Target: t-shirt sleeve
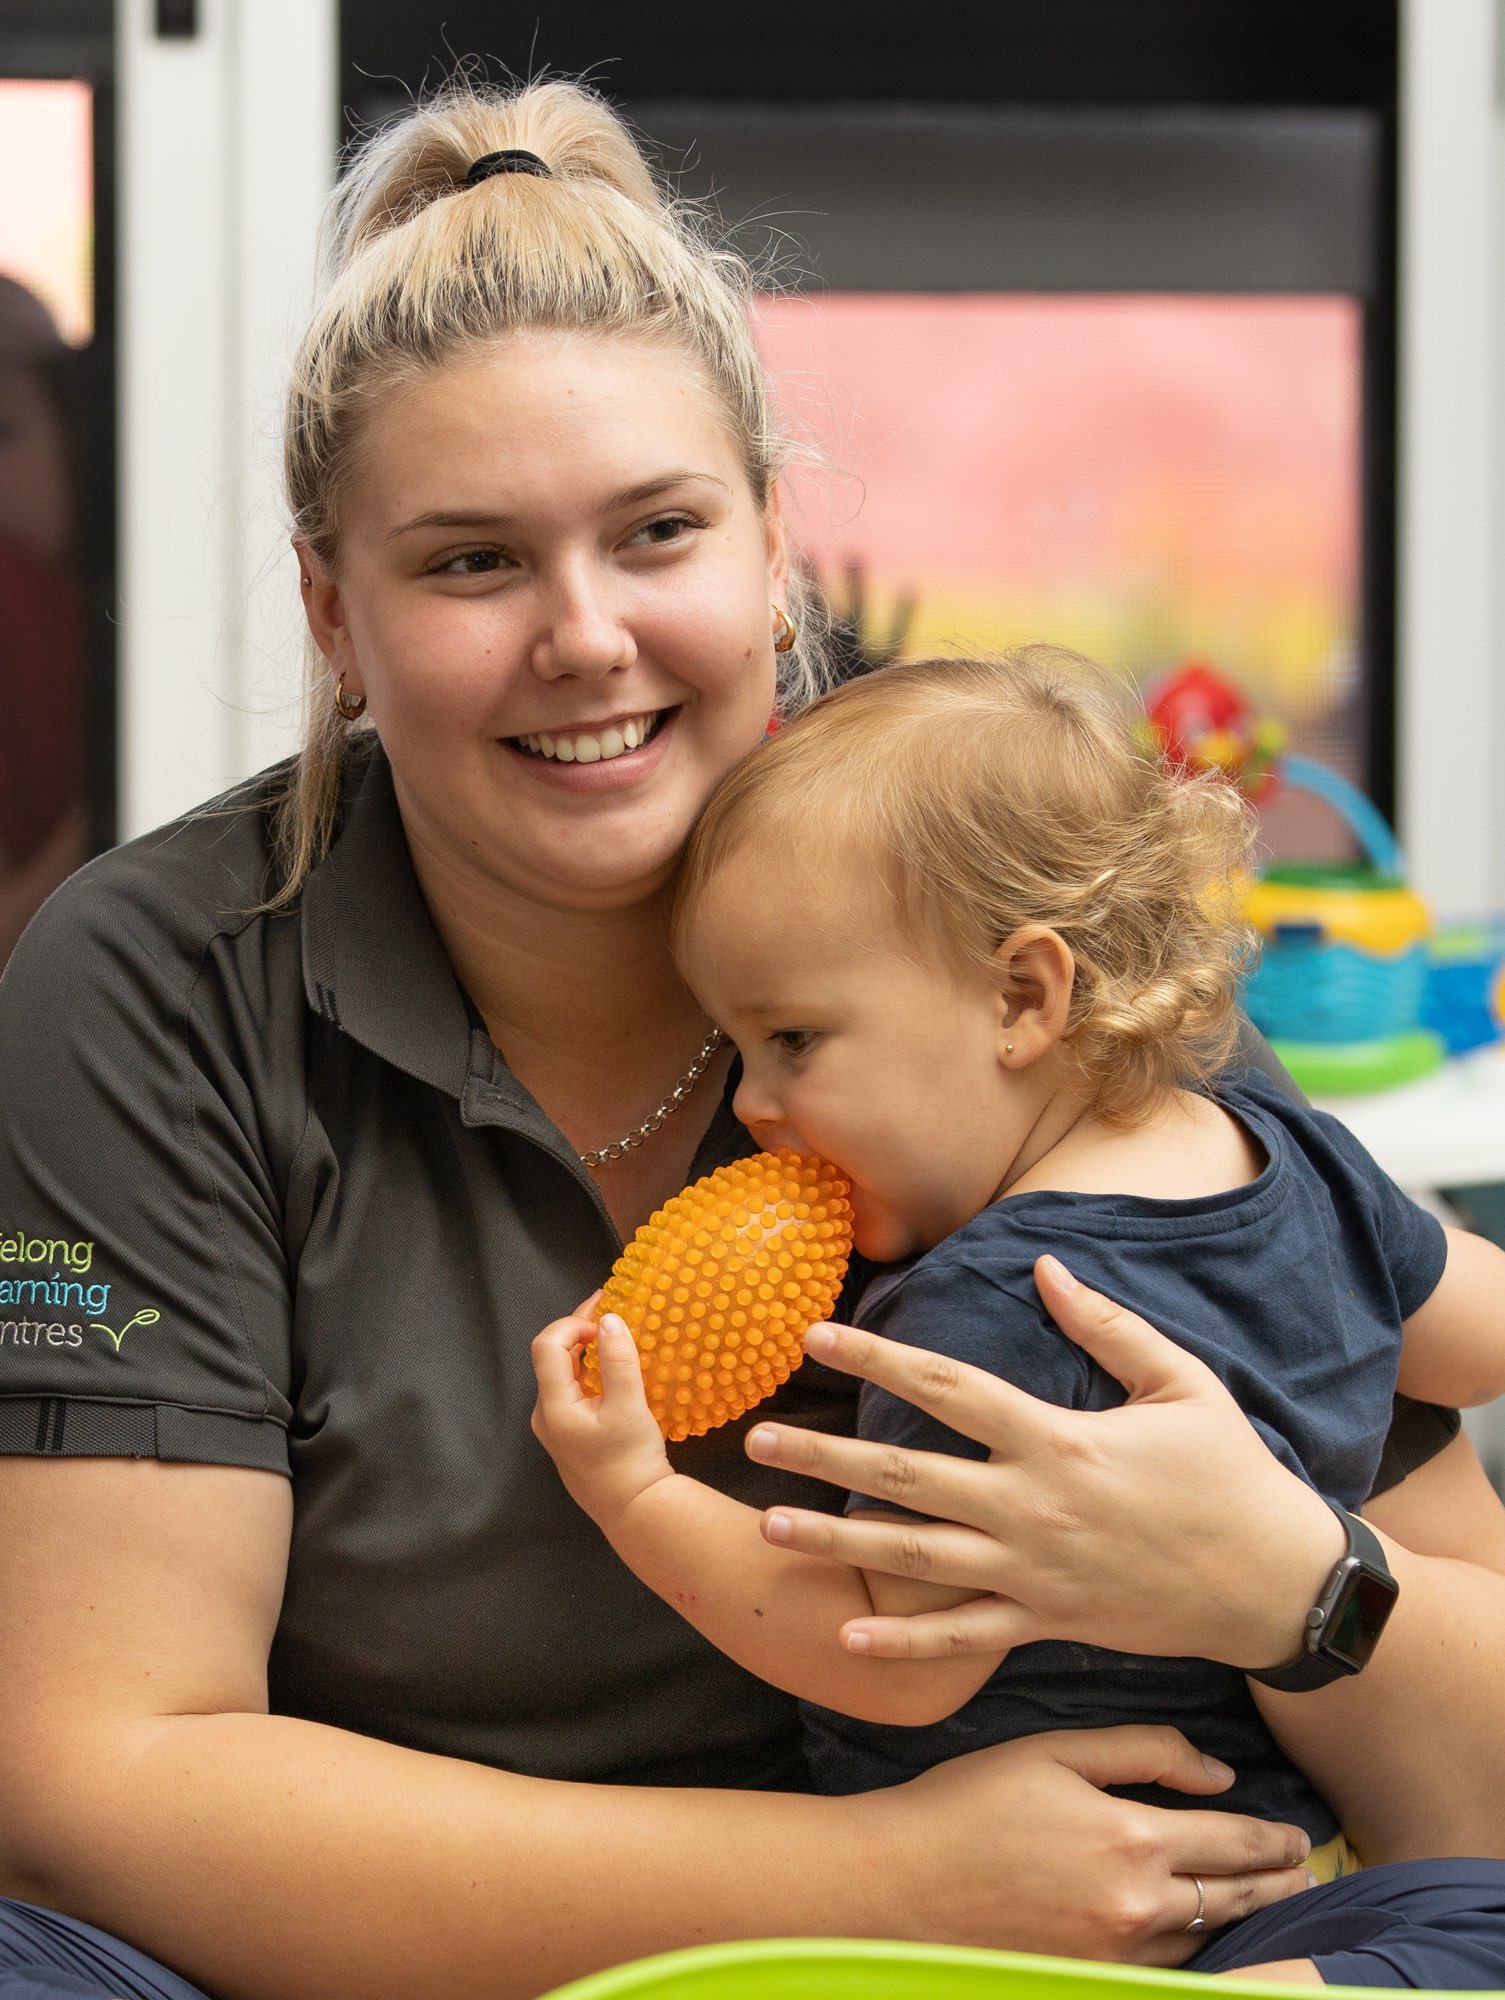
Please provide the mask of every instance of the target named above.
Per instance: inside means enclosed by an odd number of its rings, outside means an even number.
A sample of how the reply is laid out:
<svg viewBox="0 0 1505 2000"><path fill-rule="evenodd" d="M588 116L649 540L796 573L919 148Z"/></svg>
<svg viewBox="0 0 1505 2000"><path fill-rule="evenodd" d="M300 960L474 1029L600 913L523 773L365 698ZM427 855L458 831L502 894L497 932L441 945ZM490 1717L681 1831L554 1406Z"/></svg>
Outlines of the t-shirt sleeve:
<svg viewBox="0 0 1505 2000"><path fill-rule="evenodd" d="M1328 1114L1314 1113L1335 1153L1339 1155L1354 1180L1361 1185L1370 1208L1401 1318L1407 1318L1424 1304L1439 1283L1447 1260L1446 1235L1440 1222L1399 1188L1342 1122Z"/></svg>
<svg viewBox="0 0 1505 2000"><path fill-rule="evenodd" d="M983 1259L959 1255L948 1244L907 1271L878 1282L863 1301L857 1323L882 1336L982 1368L1042 1399L1064 1407L1084 1407L1089 1389L1089 1367L1085 1355L1059 1332L1039 1301L1031 1270L1035 1247L1026 1245L1018 1258ZM987 1458L987 1446L954 1430L890 1392L864 1384L859 1401L858 1436L902 1449L943 1453L978 1460ZM847 1508L877 1507L896 1512L892 1502L852 1493Z"/></svg>
<svg viewBox="0 0 1505 2000"><path fill-rule="evenodd" d="M0 985L0 1451L10 1454L153 1457L287 1471L290 1292L277 1181L253 1068L287 1056L266 1046L266 1025L215 956L220 940L198 937L128 890L147 863L124 851L67 883L28 929Z"/></svg>

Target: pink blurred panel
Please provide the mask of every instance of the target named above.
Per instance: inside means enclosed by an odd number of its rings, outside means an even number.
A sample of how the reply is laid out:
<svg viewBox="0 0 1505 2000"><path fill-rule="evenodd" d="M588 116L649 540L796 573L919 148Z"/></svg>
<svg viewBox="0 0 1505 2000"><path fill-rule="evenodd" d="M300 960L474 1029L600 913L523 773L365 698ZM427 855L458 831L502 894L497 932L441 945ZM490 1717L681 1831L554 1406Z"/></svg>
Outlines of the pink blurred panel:
<svg viewBox="0 0 1505 2000"><path fill-rule="evenodd" d="M92 91L86 83L0 79L0 185L7 193L0 207L0 270L28 287L46 304L64 338L76 347L88 343L93 331L93 278Z"/></svg>

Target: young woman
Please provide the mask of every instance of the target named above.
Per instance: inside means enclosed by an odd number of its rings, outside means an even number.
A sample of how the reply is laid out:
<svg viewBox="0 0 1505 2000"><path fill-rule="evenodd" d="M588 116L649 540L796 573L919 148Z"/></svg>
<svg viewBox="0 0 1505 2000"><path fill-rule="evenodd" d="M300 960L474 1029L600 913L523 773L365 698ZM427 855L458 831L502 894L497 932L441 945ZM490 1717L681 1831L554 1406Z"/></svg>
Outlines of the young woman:
<svg viewBox="0 0 1505 2000"><path fill-rule="evenodd" d="M119 1996L531 1995L583 1970L695 1939L813 1931L937 1938L1177 1963L1213 1928L1302 1886L1305 1836L1230 1814L1162 1813L1102 1789L1151 1780L1208 1795L1225 1781L1171 1731L1133 1728L1005 1746L865 1799L803 1796L794 1705L729 1664L626 1573L565 1493L531 1433L531 1336L598 1284L625 1234L690 1177L751 1147L723 1097L729 1059L669 958L665 923L679 855L705 798L768 724L780 663L794 704L806 626L777 513L778 446L733 267L686 233L619 124L588 94L562 85L435 105L372 142L335 197L329 288L295 366L286 455L301 590L320 659L301 764L85 869L32 925L0 988L0 1772L0 1879L15 1979ZM942 1393L953 1425L991 1447L991 1464L913 1459L912 1504L946 1522L886 1559L1026 1603L1059 1635L1258 1667L1289 1657L1338 1551L1334 1516L1255 1441L1232 1402L1083 1292L1060 1315L1138 1393L1125 1410L1094 1419L998 1398L996 1383L959 1375ZM1488 1658L1505 1629L1500 1524L1474 1461L1422 1418L1374 1511L1404 1593L1373 1666L1351 1684L1293 1698L1287 1745L1320 1784L1331 1717L1374 1740L1373 1780L1414 1799L1419 1851L1437 1851L1437 1824L1475 1853L1505 1762ZM696 1447L697 1474L836 1543L857 1526L795 1511L792 1472L867 1484L846 1374L805 1369L778 1402L762 1464L732 1431ZM911 1356L837 1339L836 1365L934 1402ZM1414 1718L1445 1700L1455 1715L1447 1769L1415 1753ZM1363 1784L1332 1801L1361 1839Z"/></svg>

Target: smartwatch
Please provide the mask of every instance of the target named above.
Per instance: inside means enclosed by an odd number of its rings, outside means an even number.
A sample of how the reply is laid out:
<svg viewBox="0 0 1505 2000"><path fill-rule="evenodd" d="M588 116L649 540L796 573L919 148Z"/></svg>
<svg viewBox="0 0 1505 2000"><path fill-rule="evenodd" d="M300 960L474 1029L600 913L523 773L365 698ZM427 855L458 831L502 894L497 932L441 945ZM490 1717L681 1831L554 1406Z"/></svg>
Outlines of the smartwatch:
<svg viewBox="0 0 1505 2000"><path fill-rule="evenodd" d="M1274 1667L1250 1672L1248 1678L1280 1691L1308 1691L1358 1673L1369 1662L1399 1594L1399 1586L1388 1568L1381 1543L1363 1521L1329 1500L1328 1504L1344 1528L1348 1544L1306 1619L1301 1649L1294 1659Z"/></svg>

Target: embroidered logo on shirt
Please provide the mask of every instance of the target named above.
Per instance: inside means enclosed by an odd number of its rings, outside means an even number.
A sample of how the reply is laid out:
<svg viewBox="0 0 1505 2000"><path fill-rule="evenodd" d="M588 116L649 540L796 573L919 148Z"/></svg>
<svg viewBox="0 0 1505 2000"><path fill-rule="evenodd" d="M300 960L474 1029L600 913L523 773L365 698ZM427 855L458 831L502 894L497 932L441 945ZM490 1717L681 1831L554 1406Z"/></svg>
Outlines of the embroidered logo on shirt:
<svg viewBox="0 0 1505 2000"><path fill-rule="evenodd" d="M117 1356L126 1335L134 1328L154 1324L162 1317L158 1308L147 1305L117 1330L101 1317L109 1311L113 1284L93 1277L95 1243L90 1240L18 1233L0 1233L0 1266L31 1266L33 1275L0 1275L0 1347L82 1347L86 1330L107 1335ZM3 1316L5 1308L29 1307L32 1311L21 1317ZM62 1317L71 1308L88 1317L85 1321ZM38 1307L51 1309L45 1316L36 1316ZM40 1265L46 1274L35 1274Z"/></svg>

